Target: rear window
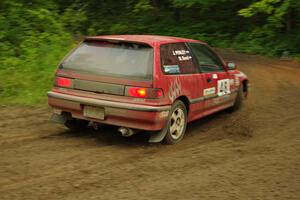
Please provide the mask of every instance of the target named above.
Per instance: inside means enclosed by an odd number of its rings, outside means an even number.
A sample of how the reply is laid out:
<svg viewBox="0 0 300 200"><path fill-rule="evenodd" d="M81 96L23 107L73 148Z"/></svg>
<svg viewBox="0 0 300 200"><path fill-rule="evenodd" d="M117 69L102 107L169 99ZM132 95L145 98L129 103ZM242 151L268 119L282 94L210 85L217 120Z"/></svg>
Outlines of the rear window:
<svg viewBox="0 0 300 200"><path fill-rule="evenodd" d="M63 69L67 69L102 75L107 76L120 77L124 77L128 78L149 80L152 79L153 54L153 50L150 46L139 44L123 42L93 41L84 42L73 52L63 61L61 66Z"/></svg>

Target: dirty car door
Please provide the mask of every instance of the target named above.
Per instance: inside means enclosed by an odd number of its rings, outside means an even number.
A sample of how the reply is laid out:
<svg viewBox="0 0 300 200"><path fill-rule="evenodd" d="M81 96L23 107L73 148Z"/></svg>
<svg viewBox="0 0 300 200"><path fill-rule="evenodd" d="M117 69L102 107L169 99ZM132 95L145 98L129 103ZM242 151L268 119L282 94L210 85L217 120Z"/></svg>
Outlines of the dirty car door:
<svg viewBox="0 0 300 200"><path fill-rule="evenodd" d="M229 74L225 69L222 61L210 48L205 45L198 43L188 43L193 52L196 58L197 63L200 70L204 77L204 81L205 85L203 89L203 96L205 101L204 106L204 110L208 111L208 112L217 110L221 106L225 104L233 102L233 95L231 95L230 83L230 79Z"/></svg>

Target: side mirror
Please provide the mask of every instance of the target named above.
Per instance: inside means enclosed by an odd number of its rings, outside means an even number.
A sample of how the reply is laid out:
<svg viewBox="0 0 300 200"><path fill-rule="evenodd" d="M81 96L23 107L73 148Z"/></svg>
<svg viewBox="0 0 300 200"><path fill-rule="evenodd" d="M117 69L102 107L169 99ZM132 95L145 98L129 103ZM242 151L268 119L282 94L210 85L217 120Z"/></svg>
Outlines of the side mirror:
<svg viewBox="0 0 300 200"><path fill-rule="evenodd" d="M237 65L235 63L231 62L227 62L226 65L227 69L229 70L233 70L237 69Z"/></svg>

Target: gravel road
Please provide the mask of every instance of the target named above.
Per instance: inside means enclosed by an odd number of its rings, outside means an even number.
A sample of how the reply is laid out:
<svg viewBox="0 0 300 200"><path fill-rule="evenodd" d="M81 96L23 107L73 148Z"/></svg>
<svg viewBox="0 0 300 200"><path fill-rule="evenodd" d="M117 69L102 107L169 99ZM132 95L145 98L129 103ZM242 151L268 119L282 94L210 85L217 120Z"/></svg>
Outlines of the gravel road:
<svg viewBox="0 0 300 200"><path fill-rule="evenodd" d="M186 137L181 143L172 146L147 143L148 135L144 133L128 138L119 137L115 128L107 126L102 127L96 131L91 129L81 133L72 133L62 126L49 121L50 111L47 106L25 107L21 106L7 107L0 107L0 199L24 200L29 199L64 199L71 200L104 199L141 200L146 199L213 200L233 199L282 200L300 200L300 64L295 62L280 61L259 56L240 54L229 51L219 50L227 60L236 62L241 70L247 74L251 82L250 94L240 111L233 113L221 112L189 124Z"/></svg>

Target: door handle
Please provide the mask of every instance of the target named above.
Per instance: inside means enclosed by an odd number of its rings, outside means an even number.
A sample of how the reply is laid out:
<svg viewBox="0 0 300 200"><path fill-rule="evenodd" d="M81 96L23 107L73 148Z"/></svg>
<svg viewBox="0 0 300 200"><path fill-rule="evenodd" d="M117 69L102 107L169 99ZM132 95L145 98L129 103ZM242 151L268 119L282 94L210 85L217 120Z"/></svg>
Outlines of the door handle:
<svg viewBox="0 0 300 200"><path fill-rule="evenodd" d="M213 80L210 78L211 77L207 78L207 82L209 83Z"/></svg>

